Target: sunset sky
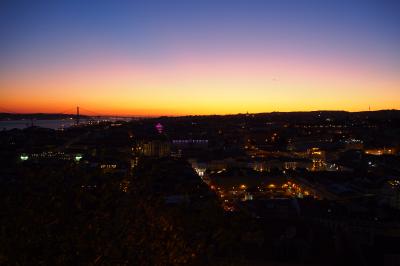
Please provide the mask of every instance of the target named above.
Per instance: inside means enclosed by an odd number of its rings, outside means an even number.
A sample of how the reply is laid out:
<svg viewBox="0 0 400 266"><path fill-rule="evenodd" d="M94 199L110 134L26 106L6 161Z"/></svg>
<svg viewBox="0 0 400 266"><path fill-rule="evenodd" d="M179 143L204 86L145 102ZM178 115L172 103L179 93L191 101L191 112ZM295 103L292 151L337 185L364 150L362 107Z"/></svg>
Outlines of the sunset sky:
<svg viewBox="0 0 400 266"><path fill-rule="evenodd" d="M0 112L72 112L76 105L100 114L145 115L223 114L252 112L327 110L345 110L352 111L386 109L400 109L400 1L368 0L343 1L263 0L222 0L96 1L40 1L1 0L0 5Z"/></svg>

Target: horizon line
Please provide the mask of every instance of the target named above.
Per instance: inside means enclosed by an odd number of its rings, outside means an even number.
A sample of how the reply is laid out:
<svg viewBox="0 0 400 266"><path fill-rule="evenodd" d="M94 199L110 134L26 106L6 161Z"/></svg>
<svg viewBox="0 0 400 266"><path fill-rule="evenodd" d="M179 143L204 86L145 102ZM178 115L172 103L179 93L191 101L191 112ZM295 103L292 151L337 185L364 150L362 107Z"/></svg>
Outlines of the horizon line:
<svg viewBox="0 0 400 266"><path fill-rule="evenodd" d="M400 111L400 109L391 108L391 109L366 110L359 111L337 110L326 110L322 109L318 110L286 111L280 111L258 112L251 113L247 112L243 113L239 112L240 113L208 114L186 114L172 115L168 114L150 115L123 114L104 114L90 115L81 113L80 116L97 117L133 117L131 118L138 117L148 118L167 117L179 117L202 116L218 116L241 115L256 115L261 114L284 113L301 113L324 112L334 112L357 113L370 112L393 111ZM73 113L63 113L41 112L0 112L0 114L23 115L58 115L77 116Z"/></svg>

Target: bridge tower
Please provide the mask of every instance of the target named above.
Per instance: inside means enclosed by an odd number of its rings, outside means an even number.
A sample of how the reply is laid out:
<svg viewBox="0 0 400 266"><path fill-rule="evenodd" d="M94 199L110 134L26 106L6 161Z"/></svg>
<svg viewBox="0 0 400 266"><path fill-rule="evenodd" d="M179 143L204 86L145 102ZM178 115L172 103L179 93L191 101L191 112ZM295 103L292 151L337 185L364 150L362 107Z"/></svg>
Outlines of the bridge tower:
<svg viewBox="0 0 400 266"><path fill-rule="evenodd" d="M79 125L80 114L79 111L79 106L77 106L76 111L76 125Z"/></svg>

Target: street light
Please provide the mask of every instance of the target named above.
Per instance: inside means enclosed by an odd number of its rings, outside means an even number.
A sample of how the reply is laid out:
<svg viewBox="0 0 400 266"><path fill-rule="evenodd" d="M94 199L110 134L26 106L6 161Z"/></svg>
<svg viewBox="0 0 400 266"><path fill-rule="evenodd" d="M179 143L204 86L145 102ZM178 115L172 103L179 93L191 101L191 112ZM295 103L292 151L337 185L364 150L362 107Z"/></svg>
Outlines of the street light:
<svg viewBox="0 0 400 266"><path fill-rule="evenodd" d="M75 161L79 162L82 158L83 156L81 154L77 154L75 157Z"/></svg>

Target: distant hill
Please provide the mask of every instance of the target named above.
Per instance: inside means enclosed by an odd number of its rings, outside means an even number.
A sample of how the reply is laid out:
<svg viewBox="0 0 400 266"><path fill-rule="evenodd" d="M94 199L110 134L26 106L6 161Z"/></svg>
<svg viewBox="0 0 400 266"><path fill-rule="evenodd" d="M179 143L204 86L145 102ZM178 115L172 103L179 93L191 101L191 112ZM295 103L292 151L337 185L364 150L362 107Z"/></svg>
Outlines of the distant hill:
<svg viewBox="0 0 400 266"><path fill-rule="evenodd" d="M219 119L230 119L250 117L254 119L265 119L273 121L291 121L295 120L302 121L320 121L318 120L327 121L333 120L360 119L387 120L394 119L400 119L400 110L391 109L393 110L362 111L360 112L336 111L327 110L313 111L306 111L284 112L246 113L233 114L219 115L199 115L177 116L173 117L163 116L156 118L158 122L161 119L176 119L181 120L197 118L198 119L208 119L212 118Z"/></svg>
<svg viewBox="0 0 400 266"><path fill-rule="evenodd" d="M254 118L264 118L274 120L291 120L295 119L306 120L313 120L317 119L319 120L332 119L337 120L350 119L365 119L365 118L381 120L392 119L400 119L400 110L388 110L368 111L356 112L338 111L323 110L319 111L311 111L289 112L249 113L245 114L241 113L237 114L215 115L198 115L176 116L145 117L140 118L157 119L190 119L194 117L197 118L235 118L250 116ZM76 114L63 114L41 113L18 114L14 113L0 113L0 120L31 120L29 119L40 120L65 119L76 118ZM91 118L91 116L80 115L80 118L86 119Z"/></svg>

